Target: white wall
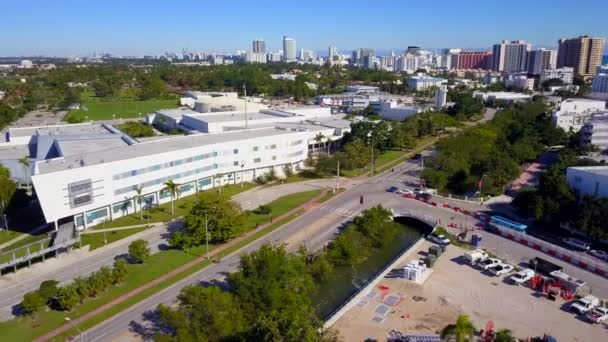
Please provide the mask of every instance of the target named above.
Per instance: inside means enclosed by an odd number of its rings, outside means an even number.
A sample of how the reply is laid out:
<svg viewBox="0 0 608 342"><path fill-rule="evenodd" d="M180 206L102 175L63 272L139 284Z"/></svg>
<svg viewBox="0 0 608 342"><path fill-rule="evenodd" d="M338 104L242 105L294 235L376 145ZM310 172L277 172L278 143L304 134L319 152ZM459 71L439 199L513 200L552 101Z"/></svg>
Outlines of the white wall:
<svg viewBox="0 0 608 342"><path fill-rule="evenodd" d="M93 210L119 202L130 199L135 195L135 191L115 195L116 190L203 167L217 164L217 168L175 179L176 183L183 184L207 178L220 173L238 173L242 170L253 170L275 165L300 162L306 159L308 151L307 132L296 132L287 134L276 135L232 142L228 144L218 144L197 146L177 151L150 155L136 158L81 167L31 176L47 222ZM91 180L93 202L71 209L68 193L68 184L86 180ZM183 159L215 151L219 153L216 157L212 157L120 179L114 179L114 175L171 161ZM162 183L143 188L143 194L155 194L165 187ZM292 145L292 142L303 140L299 145ZM271 149L270 145L276 145L276 149ZM258 147L258 151L253 151L254 146ZM234 154L233 149L238 149L238 153ZM256 170L256 177L260 175ZM241 168L243 161L245 166Z"/></svg>
<svg viewBox="0 0 608 342"><path fill-rule="evenodd" d="M608 197L608 167L601 166L599 167L569 167L567 170L567 180L569 185L578 191L580 198L582 198L585 194L594 195L604 198ZM593 170L603 170L606 174L601 175L591 172Z"/></svg>

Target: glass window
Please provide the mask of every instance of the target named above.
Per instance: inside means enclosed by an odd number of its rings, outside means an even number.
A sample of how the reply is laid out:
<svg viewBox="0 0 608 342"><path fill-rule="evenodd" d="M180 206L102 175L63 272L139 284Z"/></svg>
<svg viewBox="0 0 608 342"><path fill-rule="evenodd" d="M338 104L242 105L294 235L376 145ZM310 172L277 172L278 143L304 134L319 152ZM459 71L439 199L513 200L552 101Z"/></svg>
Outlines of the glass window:
<svg viewBox="0 0 608 342"><path fill-rule="evenodd" d="M238 166L239 164L239 162L238 161L234 161L233 164L233 166Z"/></svg>
<svg viewBox="0 0 608 342"><path fill-rule="evenodd" d="M160 191L160 198L162 199L167 198L171 196L171 192L168 189L164 189Z"/></svg>
<svg viewBox="0 0 608 342"><path fill-rule="evenodd" d="M260 163L261 162L261 158L256 158L252 161L254 161L254 163Z"/></svg>
<svg viewBox="0 0 608 342"><path fill-rule="evenodd" d="M255 152L259 150L259 146L254 146L253 149L254 153Z"/></svg>
<svg viewBox="0 0 608 342"><path fill-rule="evenodd" d="M132 205L133 204L129 201L127 201L113 205L113 213L126 213L128 210Z"/></svg>
<svg viewBox="0 0 608 342"><path fill-rule="evenodd" d="M193 184L191 183L187 183L189 184L182 185L180 188L180 190L182 193L191 191L193 188Z"/></svg>
<svg viewBox="0 0 608 342"><path fill-rule="evenodd" d="M233 149L233 154L238 154L238 149Z"/></svg>
<svg viewBox="0 0 608 342"><path fill-rule="evenodd" d="M107 216L107 211L106 207L101 209L90 212L86 214L86 220L88 224L93 223L95 220L103 218Z"/></svg>
<svg viewBox="0 0 608 342"><path fill-rule="evenodd" d="M277 159L277 156L275 155L273 155L272 158L273 161Z"/></svg>
<svg viewBox="0 0 608 342"><path fill-rule="evenodd" d="M211 184L211 178L206 178L198 181L200 182L198 183L200 188L202 188Z"/></svg>

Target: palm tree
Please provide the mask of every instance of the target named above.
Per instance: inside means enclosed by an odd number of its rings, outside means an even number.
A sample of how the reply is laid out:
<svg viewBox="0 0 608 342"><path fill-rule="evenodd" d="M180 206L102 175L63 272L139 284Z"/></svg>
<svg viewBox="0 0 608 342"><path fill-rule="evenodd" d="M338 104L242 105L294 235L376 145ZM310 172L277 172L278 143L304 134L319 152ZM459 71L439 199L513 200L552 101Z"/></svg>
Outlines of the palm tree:
<svg viewBox="0 0 608 342"><path fill-rule="evenodd" d="M174 215L174 200L175 198L179 198L181 194L180 185L175 183L173 180L170 180L163 184L165 185L165 190L169 190L171 197L171 214Z"/></svg>
<svg viewBox="0 0 608 342"><path fill-rule="evenodd" d="M472 324L468 315L460 315L457 319L456 324L451 324L445 327L441 334L441 338L445 340L449 340L450 338L454 338L456 342L465 342L470 340L474 335L476 330L473 324Z"/></svg>
<svg viewBox="0 0 608 342"><path fill-rule="evenodd" d="M324 139L324 135L322 133L318 133L315 137L314 139L317 144L317 150L320 146L320 144L323 140ZM313 151L314 153L314 150Z"/></svg>
<svg viewBox="0 0 608 342"><path fill-rule="evenodd" d="M18 162L21 166L23 170L24 174L24 178L26 185L29 185L30 168L31 162L29 158L29 156L25 156L19 159L18 158Z"/></svg>
<svg viewBox="0 0 608 342"><path fill-rule="evenodd" d="M142 187L139 187L135 189L135 193L136 193L133 197L134 203L135 203L139 204L140 214L140 220L143 220L143 213L142 202L143 198L142 194L143 190Z"/></svg>
<svg viewBox="0 0 608 342"><path fill-rule="evenodd" d="M514 340L513 336L511 331L507 329L503 329L499 331L498 331L494 340L496 342L513 342Z"/></svg>

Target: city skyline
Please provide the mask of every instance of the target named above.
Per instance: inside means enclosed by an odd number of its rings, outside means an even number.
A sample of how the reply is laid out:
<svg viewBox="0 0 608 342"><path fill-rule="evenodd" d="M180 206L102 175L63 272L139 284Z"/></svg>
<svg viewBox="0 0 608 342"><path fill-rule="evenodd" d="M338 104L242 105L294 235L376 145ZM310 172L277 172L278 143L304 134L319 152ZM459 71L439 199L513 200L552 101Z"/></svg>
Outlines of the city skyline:
<svg viewBox="0 0 608 342"><path fill-rule="evenodd" d="M46 55L51 56L84 55L97 52L136 56L183 50L231 53L237 50L251 50L251 40L261 37L266 41L266 52L282 50L282 36L294 37L299 48L327 53L327 46L334 45L341 52L360 47L369 47L377 50L404 49L410 44L431 48L460 47L466 49L488 49L503 40L524 40L538 47L556 47L558 39L586 35L608 37L608 28L602 24L602 14L608 10L608 3L594 0L566 11L560 10L569 4L562 1L512 2L507 6L477 1L456 4L440 0L432 10L419 3L398 3L389 11L378 10L374 13L364 7L342 2L332 3L313 1L302 4L278 4L266 1L251 3L238 1L230 7L220 3L181 2L179 6L168 7L162 3L135 1L124 3L116 1L94 1L83 3L68 1L53 3L9 0L5 5L0 26L4 32L15 32L6 36L0 48L0 56ZM531 29L539 26L545 28L541 30Z"/></svg>

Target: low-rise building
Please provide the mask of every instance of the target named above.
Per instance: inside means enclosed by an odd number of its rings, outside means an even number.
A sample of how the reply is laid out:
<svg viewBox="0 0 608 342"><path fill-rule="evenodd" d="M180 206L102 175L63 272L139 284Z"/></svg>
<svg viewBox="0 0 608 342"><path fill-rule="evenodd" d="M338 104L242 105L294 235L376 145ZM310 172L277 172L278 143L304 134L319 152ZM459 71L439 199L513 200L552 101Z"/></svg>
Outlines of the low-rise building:
<svg viewBox="0 0 608 342"><path fill-rule="evenodd" d="M534 88L534 78L529 78L525 75L509 75L505 80L505 86L507 87L511 87L520 90L528 90L532 91Z"/></svg>
<svg viewBox="0 0 608 342"><path fill-rule="evenodd" d="M574 69L570 67L564 67L557 69L545 69L541 71L540 78L540 82L541 84L546 81L552 79L557 79L561 80L564 84L571 85L573 81Z"/></svg>
<svg viewBox="0 0 608 342"><path fill-rule="evenodd" d="M481 99L485 102L493 102L497 101L512 102L523 102L531 100L531 95L524 94L520 93L506 92L485 92L477 91L473 93L473 97Z"/></svg>
<svg viewBox="0 0 608 342"><path fill-rule="evenodd" d="M185 96L180 98L180 104L193 109L199 112L240 111L244 111L246 106L248 111L256 111L269 108L267 106L261 103L247 99L239 98L237 92L210 92L190 91L185 94Z"/></svg>
<svg viewBox="0 0 608 342"><path fill-rule="evenodd" d="M442 85L436 90L435 95L435 107L434 105L435 110L439 111L445 107L447 103L447 95L448 91L446 86Z"/></svg>
<svg viewBox="0 0 608 342"><path fill-rule="evenodd" d="M402 105L398 104L397 101L370 101L369 105L380 115L383 119L391 121L402 121L420 112L421 110L419 107Z"/></svg>
<svg viewBox="0 0 608 342"><path fill-rule="evenodd" d="M447 80L442 78L433 77L425 76L414 76L409 78L408 82L408 86L411 90L422 91L441 86L443 84L447 84Z"/></svg>
<svg viewBox="0 0 608 342"><path fill-rule="evenodd" d="M567 179L569 186L575 190L579 199L586 195L596 196L602 198L608 197L608 166L597 166L593 167L571 167L567 168Z"/></svg>
<svg viewBox="0 0 608 342"><path fill-rule="evenodd" d="M561 102L557 111L552 114L552 118L555 125L567 131L579 131L585 123L589 121L593 114L605 110L605 102L603 101L592 100L580 98L570 98Z"/></svg>
<svg viewBox="0 0 608 342"><path fill-rule="evenodd" d="M337 143L350 128L350 121L343 119L343 115L331 115L331 109L311 106L246 113L231 112L215 113L171 113L172 120L187 128L189 135L167 136L142 142L130 137L111 125L105 124L85 124L48 127L30 127L22 129L9 130L8 141L0 144L0 159L4 153L13 159L24 157L22 152L32 151L31 179L46 221L57 226L61 223L73 222L77 229L82 229L170 201L171 195L165 188L164 182L172 180L179 185L183 197L209 188L252 180L271 172L281 175L287 165L297 172L302 168L317 135L321 134L333 143ZM138 191L142 192L141 202L133 198Z"/></svg>
<svg viewBox="0 0 608 342"><path fill-rule="evenodd" d="M608 112L599 112L592 115L590 119L582 126L581 131L581 144L586 145L592 145L604 150L608 148Z"/></svg>

